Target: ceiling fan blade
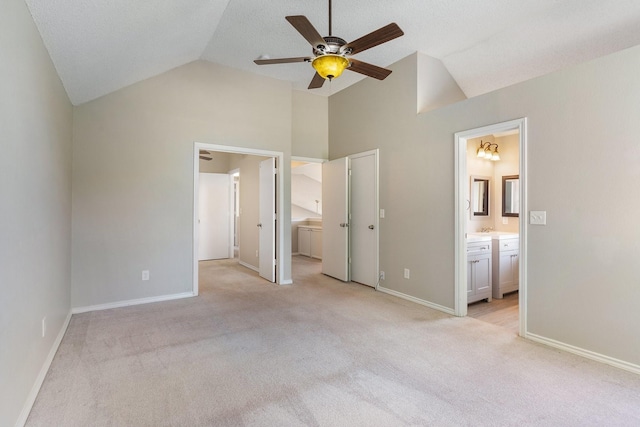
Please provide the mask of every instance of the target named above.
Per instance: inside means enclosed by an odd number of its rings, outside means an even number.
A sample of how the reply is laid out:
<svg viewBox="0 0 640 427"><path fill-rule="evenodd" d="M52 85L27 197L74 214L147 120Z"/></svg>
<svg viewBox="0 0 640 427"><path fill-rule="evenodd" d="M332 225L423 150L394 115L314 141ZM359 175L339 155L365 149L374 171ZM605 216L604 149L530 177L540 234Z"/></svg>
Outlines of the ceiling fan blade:
<svg viewBox="0 0 640 427"><path fill-rule="evenodd" d="M314 48L320 45L326 45L325 41L315 28L305 16L299 15L294 16L286 16L285 18Z"/></svg>
<svg viewBox="0 0 640 427"><path fill-rule="evenodd" d="M285 63L289 63L302 62L308 61L311 59L308 57L295 57L291 58L287 58L267 59L257 59L253 61L258 65L281 64Z"/></svg>
<svg viewBox="0 0 640 427"><path fill-rule="evenodd" d="M206 157L201 155L200 154L199 159L207 161L209 161L213 159L210 157Z"/></svg>
<svg viewBox="0 0 640 427"><path fill-rule="evenodd" d="M392 71L375 65L349 58L350 63L351 61L351 66L347 69L367 76L375 78L379 80L384 80Z"/></svg>
<svg viewBox="0 0 640 427"><path fill-rule="evenodd" d="M326 80L322 77L316 72L310 83L308 87L308 89L312 89L321 88L323 85L325 81Z"/></svg>
<svg viewBox="0 0 640 427"><path fill-rule="evenodd" d="M211 153L210 151L206 150L199 150L199 154L202 155L210 155Z"/></svg>
<svg viewBox="0 0 640 427"><path fill-rule="evenodd" d="M349 48L352 50L351 55L355 54L402 36L404 33L396 23L391 23L360 38L345 45L344 49Z"/></svg>

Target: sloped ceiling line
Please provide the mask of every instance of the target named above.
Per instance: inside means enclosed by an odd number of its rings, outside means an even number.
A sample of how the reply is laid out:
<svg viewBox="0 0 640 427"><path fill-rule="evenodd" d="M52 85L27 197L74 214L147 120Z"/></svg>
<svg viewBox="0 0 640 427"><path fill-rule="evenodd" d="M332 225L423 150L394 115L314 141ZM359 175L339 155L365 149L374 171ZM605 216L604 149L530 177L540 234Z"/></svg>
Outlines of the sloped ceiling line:
<svg viewBox="0 0 640 427"><path fill-rule="evenodd" d="M294 89L305 90L314 72L308 63L257 66L252 61L265 53L273 58L311 55L311 47L283 17L290 15L306 15L321 34L327 35L327 2L315 0L281 0L274 2L259 0L56 0L26 0L33 17L72 103L77 105L198 59L206 60L230 67L291 82ZM606 2L599 0L537 0L533 2L516 2L512 0L409 0L393 3L380 0L334 0L333 5L333 33L349 42L391 22L396 22L405 32L404 36L358 54L357 59L386 67L415 52L421 52L441 61L468 98L629 47L640 44L640 2L633 0ZM352 71L313 92L327 97L361 80L365 77Z"/></svg>

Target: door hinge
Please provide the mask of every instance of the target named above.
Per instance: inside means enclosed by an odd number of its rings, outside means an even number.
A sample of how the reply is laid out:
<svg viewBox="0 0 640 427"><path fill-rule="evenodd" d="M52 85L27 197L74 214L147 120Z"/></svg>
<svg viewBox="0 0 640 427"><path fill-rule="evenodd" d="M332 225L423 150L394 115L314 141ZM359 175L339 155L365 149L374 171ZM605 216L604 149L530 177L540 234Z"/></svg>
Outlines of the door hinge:
<svg viewBox="0 0 640 427"><path fill-rule="evenodd" d="M277 259L274 259L273 261L273 265L276 266L277 266Z"/></svg>
<svg viewBox="0 0 640 427"><path fill-rule="evenodd" d="M352 261L350 257L348 259L348 263L351 263Z"/></svg>

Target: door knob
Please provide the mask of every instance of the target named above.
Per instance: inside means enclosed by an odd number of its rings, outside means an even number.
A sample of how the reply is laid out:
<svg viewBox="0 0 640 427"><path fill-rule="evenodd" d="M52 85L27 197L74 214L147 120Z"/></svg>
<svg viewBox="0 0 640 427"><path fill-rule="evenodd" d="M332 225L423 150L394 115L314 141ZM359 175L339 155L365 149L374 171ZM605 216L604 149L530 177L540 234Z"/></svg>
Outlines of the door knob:
<svg viewBox="0 0 640 427"><path fill-rule="evenodd" d="M260 222L258 225L257 223L257 227L260 227L261 229L262 225Z"/></svg>
<svg viewBox="0 0 640 427"><path fill-rule="evenodd" d="M374 228L374 225L370 225L367 227L371 230L375 229Z"/></svg>

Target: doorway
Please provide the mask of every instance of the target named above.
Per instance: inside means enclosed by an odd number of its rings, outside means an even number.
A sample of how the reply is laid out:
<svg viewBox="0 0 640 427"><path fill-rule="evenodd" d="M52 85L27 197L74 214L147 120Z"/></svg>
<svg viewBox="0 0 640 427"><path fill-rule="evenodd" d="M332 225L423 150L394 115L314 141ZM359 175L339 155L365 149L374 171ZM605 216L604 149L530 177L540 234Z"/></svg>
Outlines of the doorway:
<svg viewBox="0 0 640 427"><path fill-rule="evenodd" d="M518 309L517 327L519 335L524 335L526 328L526 230L526 118L524 118L455 133L455 225L455 296L454 311L457 316L466 316L468 312L468 303L477 300L491 301L495 297L502 300L505 294L512 301L514 287L509 287L505 279L507 271L502 263L510 262L511 272L517 276L516 284ZM497 138L510 136L513 140L518 156L517 163L518 181L517 201L513 200L515 192L502 190L509 177L513 181L513 170L509 174L507 161L497 167L499 155ZM509 208L518 211L505 214L503 194L508 195ZM486 260L493 268L476 269L477 265L482 266ZM489 155L485 163L481 160L486 151ZM493 285L486 289L487 282Z"/></svg>
<svg viewBox="0 0 640 427"><path fill-rule="evenodd" d="M284 230L287 225L284 224L284 214L283 197L278 196L283 193L283 180L282 173L271 173L271 180L275 212L269 216L269 220L262 223L257 217L252 225L256 235L261 229L265 231L260 233L260 237L264 234L273 236L274 260L262 265L269 265L273 272L273 281L279 284L290 284L291 280L285 268L288 263L279 262L285 258L284 245L277 243L283 241ZM204 150L226 154L272 159L275 165L283 165L284 153L278 152L195 142L193 156L194 161L193 220L193 295L198 295L199 226L198 222L199 204L199 184L200 162L199 156L200 150ZM259 250L256 246L255 262L249 264L253 266L256 271L260 271ZM258 192L256 189L255 197L256 207L258 203ZM259 173L256 168L256 176ZM269 231L272 226L273 232Z"/></svg>

